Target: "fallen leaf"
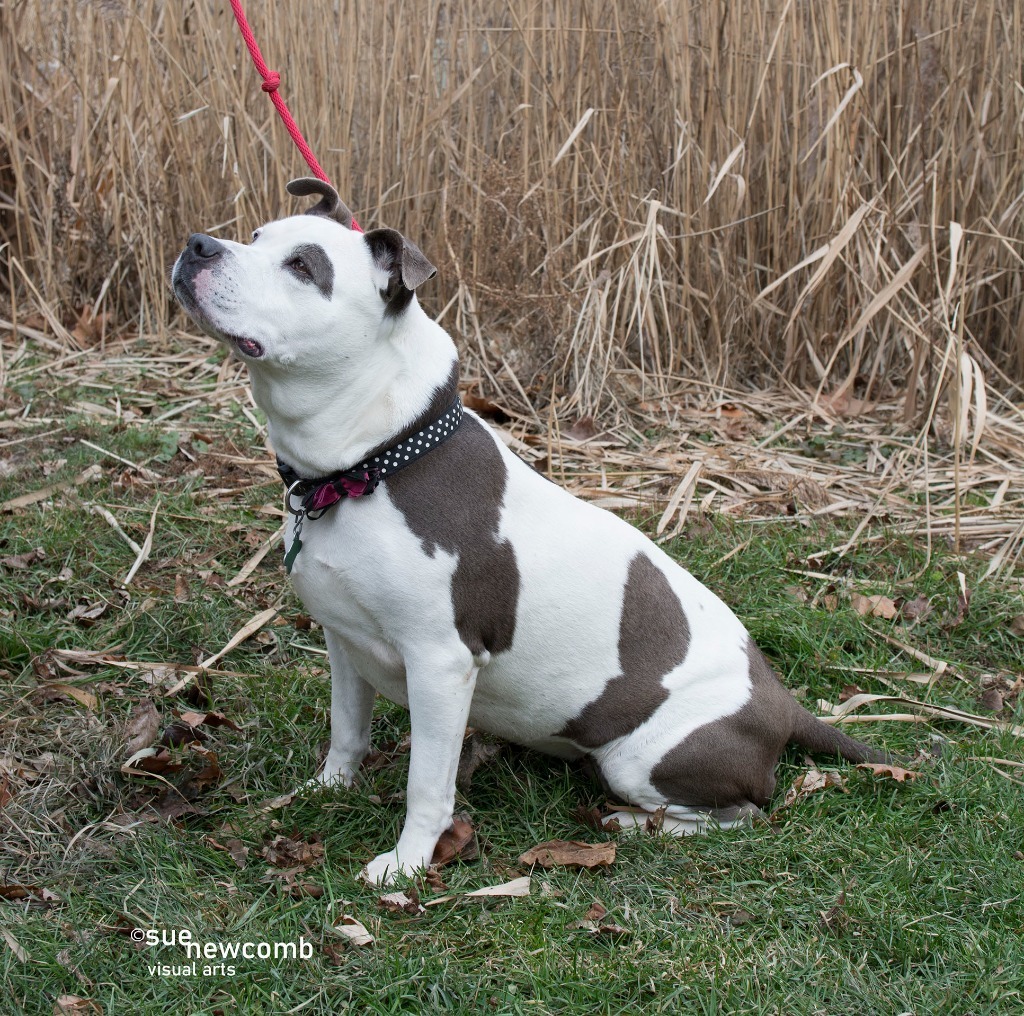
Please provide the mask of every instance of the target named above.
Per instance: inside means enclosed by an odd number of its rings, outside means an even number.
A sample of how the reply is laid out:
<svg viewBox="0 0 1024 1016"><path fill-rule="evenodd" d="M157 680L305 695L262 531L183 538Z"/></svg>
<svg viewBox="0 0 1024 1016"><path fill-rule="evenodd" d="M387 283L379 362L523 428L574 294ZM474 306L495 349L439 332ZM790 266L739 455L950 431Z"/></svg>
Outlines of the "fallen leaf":
<svg viewBox="0 0 1024 1016"><path fill-rule="evenodd" d="M471 819L466 813L459 813L454 816L452 826L441 835L434 849L431 865L441 867L449 864L457 858L467 861L479 858L479 846Z"/></svg>
<svg viewBox="0 0 1024 1016"><path fill-rule="evenodd" d="M0 935L19 961L23 963L27 962L31 959L29 955L11 933L4 927L0 924Z"/></svg>
<svg viewBox="0 0 1024 1016"><path fill-rule="evenodd" d="M856 612L862 616L873 616L888 620L896 617L898 610L894 601L889 597L881 595L865 596L854 592L851 596L851 604Z"/></svg>
<svg viewBox="0 0 1024 1016"><path fill-rule="evenodd" d="M813 767L796 778L786 794L783 802L772 814L790 807L797 801L819 791L832 787L839 789L845 793L849 793L844 781L838 772L830 770L823 772Z"/></svg>
<svg viewBox="0 0 1024 1016"><path fill-rule="evenodd" d="M489 418L499 423L507 422L510 418L501 407L491 400L485 397L477 395L471 392L466 392L463 396L463 403L465 407L472 410L479 415Z"/></svg>
<svg viewBox="0 0 1024 1016"><path fill-rule="evenodd" d="M267 862L279 868L286 868L295 870L309 867L322 861L324 853L324 846L315 832L308 841L285 836L279 834L260 852Z"/></svg>
<svg viewBox="0 0 1024 1016"><path fill-rule="evenodd" d="M663 805L647 816L645 823L645 831L650 835L655 835L661 832L663 828L667 807Z"/></svg>
<svg viewBox="0 0 1024 1016"><path fill-rule="evenodd" d="M145 747L150 746L156 738L159 730L160 722L159 714L153 701L148 698L140 700L133 709L128 721L126 732L127 741L126 750L130 756Z"/></svg>
<svg viewBox="0 0 1024 1016"><path fill-rule="evenodd" d="M267 812L279 809L290 805L297 795L297 792L291 792L266 800L258 805L260 811Z"/></svg>
<svg viewBox="0 0 1024 1016"><path fill-rule="evenodd" d="M909 779L915 779L921 776L921 773L890 764L865 762L859 764L855 767L867 770L878 776L885 776L902 783Z"/></svg>
<svg viewBox="0 0 1024 1016"><path fill-rule="evenodd" d="M463 894L468 897L522 897L530 895L531 887L531 876L523 876L507 882L471 891Z"/></svg>
<svg viewBox="0 0 1024 1016"><path fill-rule="evenodd" d="M425 913L425 908L420 904L418 892L411 886L408 892L398 891L386 894L380 897L378 902L382 909L392 913L404 913L410 915L417 915Z"/></svg>
<svg viewBox="0 0 1024 1016"><path fill-rule="evenodd" d="M187 603L189 599L189 587L187 577L180 573L175 576L175 584L174 603Z"/></svg>
<svg viewBox="0 0 1024 1016"><path fill-rule="evenodd" d="M596 867L608 867L614 862L616 850L615 841L607 841L599 843L587 843L579 841L551 840L536 845L520 855L519 862L527 865L540 864L544 869L559 866L592 869Z"/></svg>
<svg viewBox="0 0 1024 1016"><path fill-rule="evenodd" d="M211 835L207 835L204 840L216 850L228 853L239 869L245 867L249 849L239 839L235 838L227 839L223 844L218 841Z"/></svg>
<svg viewBox="0 0 1024 1016"><path fill-rule="evenodd" d="M456 778L456 787L465 794L470 790L474 773L504 750L505 743L472 728L467 733L463 743Z"/></svg>
<svg viewBox="0 0 1024 1016"><path fill-rule="evenodd" d="M929 599L921 594L910 600L897 600L900 619L906 623L911 623L924 620L934 611Z"/></svg>
<svg viewBox="0 0 1024 1016"><path fill-rule="evenodd" d="M1024 637L1024 614L1014 616L1010 621L1009 624L1010 631L1017 636Z"/></svg>
<svg viewBox="0 0 1024 1016"><path fill-rule="evenodd" d="M1002 693L997 688L988 688L982 694L980 698L980 704L982 708L988 711L996 713L1001 712L1004 706L1004 701Z"/></svg>
<svg viewBox="0 0 1024 1016"><path fill-rule="evenodd" d="M163 731L160 736L160 744L166 747L178 747L188 743L206 740L207 736L204 732L191 726L179 719L174 719Z"/></svg>
<svg viewBox="0 0 1024 1016"><path fill-rule="evenodd" d="M48 700L60 697L71 698L95 713L98 705L97 697L92 693L84 689L64 683L48 683L41 688L44 698Z"/></svg>
<svg viewBox="0 0 1024 1016"><path fill-rule="evenodd" d="M603 817L600 809L596 806L588 808L582 805L577 805L572 811L573 817L582 825L598 831L602 830L603 826Z"/></svg>
<svg viewBox="0 0 1024 1016"><path fill-rule="evenodd" d="M10 556L0 557L0 566L12 570L28 570L32 565L45 558L45 553L42 548L37 548L22 554Z"/></svg>
<svg viewBox="0 0 1024 1016"><path fill-rule="evenodd" d="M845 685L839 693L839 701L844 702L856 695L863 694L865 690L854 684L852 685Z"/></svg>
<svg viewBox="0 0 1024 1016"><path fill-rule="evenodd" d="M32 906L42 908L48 908L60 905L63 902L58 895L46 888L34 885L18 884L11 884L7 885L0 885L0 898L15 901L27 901Z"/></svg>
<svg viewBox="0 0 1024 1016"><path fill-rule="evenodd" d="M593 417L588 415L579 418L569 426L562 430L562 435L581 442L589 440L593 438L599 434L599 430Z"/></svg>
<svg viewBox="0 0 1024 1016"><path fill-rule="evenodd" d="M138 776L170 774L180 771L183 767L183 763L173 758L167 748L150 746L140 749L130 756L122 765L120 771L125 774Z"/></svg>
<svg viewBox="0 0 1024 1016"><path fill-rule="evenodd" d="M79 605L72 609L66 616L67 620L87 627L91 626L106 613L111 605L104 601L99 603Z"/></svg>
<svg viewBox="0 0 1024 1016"><path fill-rule="evenodd" d="M105 1012L98 1003L91 999L75 995L65 994L55 1000L53 1008L53 1016L79 1016L90 1013L101 1013Z"/></svg>
<svg viewBox="0 0 1024 1016"><path fill-rule="evenodd" d="M107 311L96 313L94 306L90 304L85 304L80 312L76 323L71 332L82 346L95 345L100 342L112 318L111 312Z"/></svg>
<svg viewBox="0 0 1024 1016"><path fill-rule="evenodd" d="M343 914L338 922L327 925L327 930L353 946L361 947L372 945L375 940L363 924L350 915Z"/></svg>
<svg viewBox="0 0 1024 1016"><path fill-rule="evenodd" d="M590 921L599 921L607 915L607 909L599 900L595 900L588 909L584 915L584 919Z"/></svg>
<svg viewBox="0 0 1024 1016"><path fill-rule="evenodd" d="M569 930L584 930L595 936L621 937L630 934L629 930L619 925L611 923L600 924L596 921L584 920L569 923L566 927Z"/></svg>

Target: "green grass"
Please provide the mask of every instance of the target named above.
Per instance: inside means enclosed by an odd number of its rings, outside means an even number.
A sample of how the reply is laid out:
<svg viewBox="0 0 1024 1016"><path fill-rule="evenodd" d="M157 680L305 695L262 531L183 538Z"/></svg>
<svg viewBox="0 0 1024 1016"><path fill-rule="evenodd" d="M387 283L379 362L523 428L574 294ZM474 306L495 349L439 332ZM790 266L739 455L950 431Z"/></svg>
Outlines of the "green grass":
<svg viewBox="0 0 1024 1016"><path fill-rule="evenodd" d="M280 498L276 482L248 466L225 474L223 461L200 457L206 477L191 477L176 442L202 432L213 449L265 455L244 414L201 408L170 426L110 425L72 415L61 436L3 451L19 470L0 484L0 501L101 463L105 474L90 486L0 519L0 557L42 548L46 556L28 571L0 569L0 669L6 692L0 712L0 786L14 796L1 811L0 885L37 885L59 895L59 905L0 902L2 925L27 958L0 941L1 1012L49 1013L61 993L91 997L106 1013L557 1013L1008 1014L1024 1010L1024 826L1020 787L980 757L1024 758L1016 738L963 725L888 723L850 726L854 734L908 756L941 743L941 756L905 785L842 766L848 792L825 790L778 812L772 825L684 840L632 834L619 836L616 863L599 873L536 870L531 897L506 900L453 898L417 916L387 914L355 875L366 860L395 842L408 756L368 774L364 786L263 811L259 805L312 775L328 731L328 681L318 633L294 626L301 607L288 590L276 551L238 590L223 586L280 521L258 509ZM1024 611L1018 585L979 582L987 561L939 547L926 559L923 542L875 528L843 559L811 556L846 539L853 526L712 519L697 522L668 550L730 603L804 702L835 701L845 684L884 694L891 689L853 669L920 670L880 636L891 634L957 666L930 689L902 682L904 694L977 712L981 685L1024 672L1024 642L1008 622ZM215 676L209 702L244 728L207 731L224 775L191 799L195 811L170 823L153 821L149 805L167 786L121 775L127 718L149 689L137 672L89 665L57 679L95 693L96 709L42 694L32 659L50 648L113 649L130 660L185 664L219 649L250 616L281 597L283 623L234 650L217 666L246 676ZM577 766L511 748L478 771L462 805L471 815L485 846L483 860L444 869L448 892L423 888L423 901L525 875L517 860L522 850L546 838L601 839L572 816L575 806L603 803L601 792ZM148 964L185 962L177 947L138 948L124 932L131 928L190 929L197 941L312 942L311 959L238 960L236 976L150 977ZM928 595L936 610L916 626L856 616L842 594L832 611L822 604L831 584L895 596ZM324 893L293 898L260 854L277 834L322 839L326 859L298 876ZM87 499L105 505L140 544L159 501L153 552L125 597L117 588L135 555L103 519L84 508ZM358 917L377 938L372 948L347 948L325 928L344 913ZM572 927L596 899L628 934L603 938ZM397 740L409 729L403 710L379 703L374 739ZM80 443L80 437L165 475L152 486ZM66 619L74 604L110 604L91 628ZM806 765L794 749L779 766L779 798ZM973 592L968 617L954 627L958 570ZM39 389L52 413L89 393ZM243 869L213 844L234 837L250 849ZM163 728L189 701L156 697ZM1024 708L1010 695L1000 718L1024 723ZM39 462L68 460L44 479Z"/></svg>

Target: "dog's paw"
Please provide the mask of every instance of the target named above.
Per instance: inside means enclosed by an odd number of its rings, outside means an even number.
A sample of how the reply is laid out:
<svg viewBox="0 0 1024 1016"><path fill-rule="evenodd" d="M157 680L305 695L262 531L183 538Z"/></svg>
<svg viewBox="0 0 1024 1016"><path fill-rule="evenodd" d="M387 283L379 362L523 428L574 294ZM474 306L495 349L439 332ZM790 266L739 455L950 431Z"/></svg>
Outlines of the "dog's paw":
<svg viewBox="0 0 1024 1016"><path fill-rule="evenodd" d="M400 876L406 876L410 877L429 863L429 858L419 859L414 863L399 861L397 851L393 850L377 856L364 867L360 873L359 879L371 885L387 885Z"/></svg>
<svg viewBox="0 0 1024 1016"><path fill-rule="evenodd" d="M320 773L304 783L298 788L297 793L310 792L331 788L342 787L351 788L355 783L361 760L341 760L333 759L329 753Z"/></svg>

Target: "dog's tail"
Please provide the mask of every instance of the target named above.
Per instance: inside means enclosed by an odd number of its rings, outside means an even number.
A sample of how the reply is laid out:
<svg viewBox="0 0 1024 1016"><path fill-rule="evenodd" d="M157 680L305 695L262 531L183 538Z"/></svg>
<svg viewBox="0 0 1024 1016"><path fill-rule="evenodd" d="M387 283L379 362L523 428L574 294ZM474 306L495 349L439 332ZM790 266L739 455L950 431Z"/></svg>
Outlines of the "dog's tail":
<svg viewBox="0 0 1024 1016"><path fill-rule="evenodd" d="M824 722L794 702L796 706L793 729L789 740L812 752L824 755L839 756L853 763L871 762L878 763L886 763L891 760L886 753L873 748L849 736L835 727Z"/></svg>

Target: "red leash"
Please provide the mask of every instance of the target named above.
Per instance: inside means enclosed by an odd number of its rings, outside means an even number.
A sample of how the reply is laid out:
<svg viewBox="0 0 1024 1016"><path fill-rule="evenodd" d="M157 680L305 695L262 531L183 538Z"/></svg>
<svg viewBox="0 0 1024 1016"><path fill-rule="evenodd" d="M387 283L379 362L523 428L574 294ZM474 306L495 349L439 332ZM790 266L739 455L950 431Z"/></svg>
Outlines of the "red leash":
<svg viewBox="0 0 1024 1016"><path fill-rule="evenodd" d="M314 175L323 182L330 184L330 180L324 172L298 127L287 105L278 90L281 79L280 74L268 68L248 22L240 0L230 0L231 6L243 38L254 64L263 81L261 86L263 91L268 93L288 132ZM351 229L362 232L361 228L353 217Z"/></svg>

